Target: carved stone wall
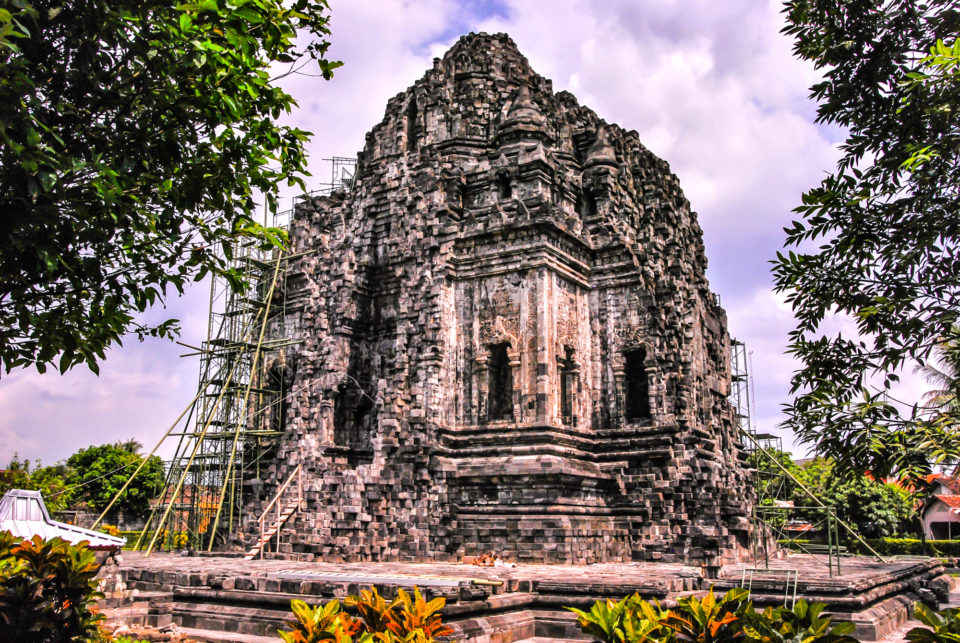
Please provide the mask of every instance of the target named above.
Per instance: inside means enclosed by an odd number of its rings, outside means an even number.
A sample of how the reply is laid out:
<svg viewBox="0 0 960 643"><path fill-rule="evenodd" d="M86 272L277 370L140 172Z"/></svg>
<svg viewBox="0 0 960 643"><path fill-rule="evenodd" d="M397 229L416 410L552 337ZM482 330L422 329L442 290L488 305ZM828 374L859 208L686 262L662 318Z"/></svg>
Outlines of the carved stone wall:
<svg viewBox="0 0 960 643"><path fill-rule="evenodd" d="M643 147L636 133L605 122L568 92L553 93L550 81L535 74L507 35L466 35L414 85L388 102L385 117L367 136L351 191L304 202L297 208L290 232L297 257L290 267L285 304L301 343L285 355L285 373L294 373L276 460L266 471L252 513L299 462L306 468L308 510L297 517L288 551L327 560L450 560L491 550L522 561L583 563L638 559L715 564L741 555L748 535L748 485L728 396L730 369L725 315L703 276L706 264L699 225L667 164Z"/></svg>

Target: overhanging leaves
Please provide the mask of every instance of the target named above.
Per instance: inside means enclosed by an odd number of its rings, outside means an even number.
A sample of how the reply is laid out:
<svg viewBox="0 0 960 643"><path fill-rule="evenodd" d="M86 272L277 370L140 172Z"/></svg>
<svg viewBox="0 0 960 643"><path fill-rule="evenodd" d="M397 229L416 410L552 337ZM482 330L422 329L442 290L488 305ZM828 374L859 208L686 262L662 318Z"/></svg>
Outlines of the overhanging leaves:
<svg viewBox="0 0 960 643"><path fill-rule="evenodd" d="M276 63L299 65L312 58L327 79L339 63L325 60L329 32L326 0L208 0L180 4L149 0L113 2L88 0L67 3L0 0L0 189L0 361L6 369L34 364L41 372L52 362L62 371L82 362L95 370L106 349L127 334L167 336L178 331L173 319L151 327L135 323L135 316L210 272L225 274L238 288L243 284L216 252L222 243L283 244L284 234L256 223L255 193L264 193L268 210L274 212L279 184L304 185L306 131L277 125L275 119L295 106L293 98L274 85L271 76Z"/></svg>
<svg viewBox="0 0 960 643"><path fill-rule="evenodd" d="M885 393L896 380L896 372L913 361L925 362L933 346L954 336L954 326L960 306L960 226L958 190L960 183L960 78L956 61L960 48L953 44L960 18L954 2L799 0L786 3L787 34L796 38L795 54L814 63L825 78L811 88L811 96L820 103L817 122L842 126L849 131L836 171L807 193L795 211L799 216L786 231L786 246L797 249L779 254L773 268L777 291L784 292L799 322L788 349L804 364L791 380L795 400L787 405L788 425L820 452L834 458L840 471L852 474L902 472L912 477L930 469L931 461L952 461L960 452L951 423L924 421L921 408L895 404ZM822 332L823 321L837 312L856 324L857 337L829 337Z"/></svg>

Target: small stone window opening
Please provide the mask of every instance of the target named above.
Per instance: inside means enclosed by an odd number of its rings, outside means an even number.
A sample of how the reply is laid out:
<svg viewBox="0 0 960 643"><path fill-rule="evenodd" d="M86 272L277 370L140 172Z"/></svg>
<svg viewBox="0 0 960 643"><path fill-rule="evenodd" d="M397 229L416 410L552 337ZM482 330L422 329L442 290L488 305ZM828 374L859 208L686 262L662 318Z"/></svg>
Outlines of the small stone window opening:
<svg viewBox="0 0 960 643"><path fill-rule="evenodd" d="M498 194L498 198L502 200L512 198L512 187L510 177L505 175L500 175L497 180Z"/></svg>
<svg viewBox="0 0 960 643"><path fill-rule="evenodd" d="M648 380L644 364L646 357L645 350L641 348L624 353L625 369L624 377L625 413L626 422L638 422L650 419L651 415Z"/></svg>
<svg viewBox="0 0 960 643"><path fill-rule="evenodd" d="M334 445L361 450L366 450L372 448L372 426L375 419L373 404L360 390L352 388L347 388L340 391L335 400L334 409Z"/></svg>
<svg viewBox="0 0 960 643"><path fill-rule="evenodd" d="M584 191L579 201L579 213L583 219L594 217L596 214L597 208L596 199L591 193Z"/></svg>
<svg viewBox="0 0 960 643"><path fill-rule="evenodd" d="M288 406L288 392L293 384L295 376L295 362L286 360L281 349L280 355L272 361L266 371L264 389L269 392L266 396L267 405L266 424L265 429L282 432L285 428L285 419Z"/></svg>
<svg viewBox="0 0 960 643"><path fill-rule="evenodd" d="M411 99L405 115L406 148L408 152L415 152L417 149L417 138L416 133L418 113L416 101Z"/></svg>
<svg viewBox="0 0 960 643"><path fill-rule="evenodd" d="M488 366L488 420L495 421L513 419L513 378L508 353L508 343L491 345Z"/></svg>
<svg viewBox="0 0 960 643"><path fill-rule="evenodd" d="M565 347L565 355L560 364L560 370L559 374L560 384L560 408L561 420L563 424L570 425L575 424L574 411L574 399L576 383L575 377L576 366L574 360L574 349L570 347Z"/></svg>
<svg viewBox="0 0 960 643"><path fill-rule="evenodd" d="M462 180L453 179L449 179L446 184L446 190L447 202L450 207L458 211L461 211L463 207L463 198L464 186Z"/></svg>

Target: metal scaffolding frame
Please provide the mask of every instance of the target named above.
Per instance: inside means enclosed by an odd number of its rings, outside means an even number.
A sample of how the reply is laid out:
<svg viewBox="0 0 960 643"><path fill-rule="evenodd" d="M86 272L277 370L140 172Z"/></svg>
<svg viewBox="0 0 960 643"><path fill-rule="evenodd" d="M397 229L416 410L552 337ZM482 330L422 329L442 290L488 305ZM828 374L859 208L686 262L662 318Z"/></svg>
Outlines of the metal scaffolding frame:
<svg viewBox="0 0 960 643"><path fill-rule="evenodd" d="M741 430L752 431L750 407L749 386L749 373L746 349L745 343L731 337L731 390L729 398L737 414L738 424ZM749 450L751 445L746 445Z"/></svg>
<svg viewBox="0 0 960 643"><path fill-rule="evenodd" d="M194 549L212 549L217 537L227 538L242 521L243 481L249 469L256 467L279 432L273 424L271 411L286 392L271 386L267 379L264 356L294 343L285 338L267 337L267 328L284 328L285 307L282 295L284 289L286 256L278 249L263 251L249 245L235 249L230 265L248 281L245 292L235 292L225 277L212 279L207 339L186 356L198 355L201 359L198 393L184 429L163 436L177 439L175 454L169 465L163 494L156 502L137 543L137 548Z"/></svg>
<svg viewBox="0 0 960 643"><path fill-rule="evenodd" d="M743 342L731 338L731 392L729 398L738 416L739 429L750 464L757 474L753 476L755 502L750 512L753 525L753 540L751 547L755 564L763 563L765 569L769 569L769 560L784 550L793 547L816 557L818 561L826 565L831 575L840 571L840 527L881 560L885 560L860 537L852 527L837 517L835 509L825 504L799 481L783 464L777 456L784 452L782 438L774 434L758 432L755 424L751 420L751 394L750 355ZM812 528L825 528L826 544L797 543L798 537L791 534L787 528L792 511L802 511L813 517ZM810 501L807 506L794 506L786 492L788 481L801 490ZM764 470L760 463L772 464L771 470ZM825 554L826 562L818 560Z"/></svg>
<svg viewBox="0 0 960 643"><path fill-rule="evenodd" d="M211 285L207 338L199 348L181 343L192 351L181 356L200 356L198 393L153 448L145 462L169 439L176 440L175 453L167 468L164 486L134 547L146 547L148 555L153 549L212 549L218 537L226 540L243 521L243 480L259 473L260 461L273 445L271 440L280 435L277 409L288 392L282 383L270 383L265 355L281 354L285 347L297 343L276 333L288 329L284 296L288 255L276 248L264 250L249 242L236 244L226 253L228 267L248 283L242 293L235 290L225 275L214 276ZM143 467L143 463L130 476L93 526L98 525Z"/></svg>
<svg viewBox="0 0 960 643"><path fill-rule="evenodd" d="M276 213L273 222L274 226L284 227L289 226L298 203L319 196L326 196L339 191L348 191L352 188L355 178L357 161L356 157L347 157L333 156L333 157L321 159L331 164L331 173L329 182L319 183L316 189L293 198L292 208Z"/></svg>
<svg viewBox="0 0 960 643"><path fill-rule="evenodd" d="M199 382L196 396L156 444L145 461L167 440L176 439L175 455L168 463L162 494L156 501L134 548L158 549L212 549L219 539L228 539L243 522L243 480L260 476L260 465L281 433L283 401L291 395L283 378L271 378L266 356L277 356L282 364L284 348L299 343L287 337L293 330L286 319L286 268L292 256L274 248L264 250L251 243L237 244L225 250L228 267L247 281L247 289L238 293L224 275L212 278L207 338L199 347L178 342L192 351L181 356L200 356ZM292 209L273 215L273 226L288 227L299 201L353 187L357 158L330 157L331 179L314 191L294 198ZM141 463L94 524L99 524L143 467Z"/></svg>

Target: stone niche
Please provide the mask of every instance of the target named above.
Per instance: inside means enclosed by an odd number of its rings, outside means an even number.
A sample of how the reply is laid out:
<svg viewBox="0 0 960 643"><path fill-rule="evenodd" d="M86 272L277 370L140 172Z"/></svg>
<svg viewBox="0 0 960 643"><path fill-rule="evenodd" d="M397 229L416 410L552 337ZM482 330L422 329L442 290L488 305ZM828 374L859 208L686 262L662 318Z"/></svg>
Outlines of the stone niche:
<svg viewBox="0 0 960 643"><path fill-rule="evenodd" d="M257 483L248 513L252 517L297 464L304 465L307 507L287 531L287 554L327 560L452 560L489 551L523 562L679 561L712 566L742 556L748 540L748 480L729 402L729 344L725 316L704 277L706 263L699 225L668 165L643 147L636 133L605 122L566 92L554 93L505 34L465 36L414 85L388 102L384 119L368 133L351 190L299 203L290 229L296 259L290 262L285 294L288 325L282 330L300 342L280 357L291 394L284 407L275 459Z"/></svg>

